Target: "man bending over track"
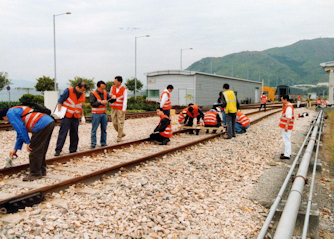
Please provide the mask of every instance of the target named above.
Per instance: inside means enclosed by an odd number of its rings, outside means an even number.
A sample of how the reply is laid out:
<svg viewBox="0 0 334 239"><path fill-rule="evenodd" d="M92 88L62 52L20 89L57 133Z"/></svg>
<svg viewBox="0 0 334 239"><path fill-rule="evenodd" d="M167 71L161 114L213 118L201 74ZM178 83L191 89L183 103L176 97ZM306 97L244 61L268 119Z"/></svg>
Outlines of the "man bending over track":
<svg viewBox="0 0 334 239"><path fill-rule="evenodd" d="M50 140L55 124L54 119L48 115L44 113L34 112L34 110L27 106L16 106L11 108L6 108L0 111L0 120L3 120L12 124L13 127L17 133L16 143L13 150L9 153L9 157L13 157L17 152L17 150L21 150L23 143L27 143L27 151L30 152L29 157L29 162L30 172L29 176L23 178L23 181L32 181L41 178L42 176L46 176L46 167L45 156L47 152ZM31 141L27 132L32 132Z"/></svg>

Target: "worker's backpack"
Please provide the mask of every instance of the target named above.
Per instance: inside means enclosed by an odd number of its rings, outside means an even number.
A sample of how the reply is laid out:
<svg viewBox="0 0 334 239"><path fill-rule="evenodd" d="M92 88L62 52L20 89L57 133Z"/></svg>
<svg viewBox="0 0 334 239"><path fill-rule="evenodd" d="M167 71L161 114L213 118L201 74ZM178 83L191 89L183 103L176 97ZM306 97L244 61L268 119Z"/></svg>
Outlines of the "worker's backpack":
<svg viewBox="0 0 334 239"><path fill-rule="evenodd" d="M53 118L54 122L55 121L57 120L51 115L52 111L46 107L38 104L36 103L31 102L23 100L21 101L22 105L27 106L35 110L27 114L21 116L21 118L22 118L27 115L34 112L44 113L48 115L52 118Z"/></svg>

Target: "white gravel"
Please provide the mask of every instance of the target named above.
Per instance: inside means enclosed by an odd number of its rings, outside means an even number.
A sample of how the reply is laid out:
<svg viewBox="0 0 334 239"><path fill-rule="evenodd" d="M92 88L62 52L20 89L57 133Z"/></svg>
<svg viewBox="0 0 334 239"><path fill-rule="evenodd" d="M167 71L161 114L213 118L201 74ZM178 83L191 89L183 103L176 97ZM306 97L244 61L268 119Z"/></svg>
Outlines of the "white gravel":
<svg viewBox="0 0 334 239"><path fill-rule="evenodd" d="M279 113L255 125L251 125L247 133L230 140L218 138L188 149L138 167L130 172L123 172L102 181L98 181L90 185L77 185L59 193L53 193L46 202L21 211L22 221L14 223L7 224L0 221L0 235L6 238L20 237L27 238L255 238L265 219L262 215L268 211L258 203L247 198L264 169L269 168L269 164L279 156L282 146L281 131L278 125ZM126 120L126 140L148 137L160 119L155 118ZM309 124L309 120L314 118L315 112L302 109L296 109L296 114L307 111L312 112L309 117L296 120L292 136L293 143L294 135L305 131L305 126ZM90 138L84 141L85 134L90 136L90 125L80 126L80 150L90 145ZM6 138L13 144L15 136L14 132L1 132L0 138L2 145L7 134L12 134ZM113 143L117 136L109 124L109 136L108 143ZM49 146L53 154L56 137L56 133ZM4 148L1 155L6 155L11 148ZM88 193L79 193L83 188L88 189ZM24 150L21 155L27 155Z"/></svg>

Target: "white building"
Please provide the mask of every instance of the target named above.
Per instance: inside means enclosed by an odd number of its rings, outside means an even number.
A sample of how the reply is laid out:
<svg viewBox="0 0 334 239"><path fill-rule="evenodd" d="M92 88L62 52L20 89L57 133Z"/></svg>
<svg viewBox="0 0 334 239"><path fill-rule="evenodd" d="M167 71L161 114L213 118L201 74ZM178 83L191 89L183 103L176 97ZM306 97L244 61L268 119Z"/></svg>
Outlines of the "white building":
<svg viewBox="0 0 334 239"><path fill-rule="evenodd" d="M261 88L262 84L261 82L252 81L243 79L198 72L192 71L167 70L161 71L150 72L146 74L147 78L147 90L148 100L160 102L160 96L164 89L166 89L167 85L173 85L174 89L171 95L171 101L173 105L188 105L190 102L198 105L205 106L213 105L217 100L219 96L219 92L224 90L222 88L225 83L230 84L230 89L236 92L239 103L244 103L247 99L249 103L256 103L260 101Z"/></svg>

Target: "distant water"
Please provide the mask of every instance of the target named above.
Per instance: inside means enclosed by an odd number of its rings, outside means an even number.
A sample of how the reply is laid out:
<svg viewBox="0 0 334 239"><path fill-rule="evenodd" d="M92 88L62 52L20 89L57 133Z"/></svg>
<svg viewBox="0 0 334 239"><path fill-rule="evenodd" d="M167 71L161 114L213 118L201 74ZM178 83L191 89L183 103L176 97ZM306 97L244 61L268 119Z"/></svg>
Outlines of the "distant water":
<svg viewBox="0 0 334 239"><path fill-rule="evenodd" d="M23 96L21 95L28 94L39 95L43 95L43 93L41 92L36 91L35 89L27 91L28 90L20 89L11 89L10 92L10 101L19 101L19 97L20 98ZM8 90L1 90L0 93L0 101L3 101L8 102L9 100L9 93L6 91ZM63 92L62 88L60 91L61 92Z"/></svg>

